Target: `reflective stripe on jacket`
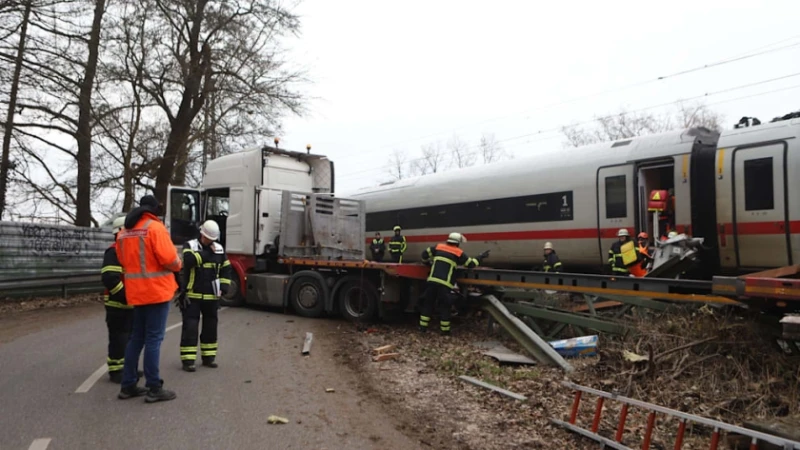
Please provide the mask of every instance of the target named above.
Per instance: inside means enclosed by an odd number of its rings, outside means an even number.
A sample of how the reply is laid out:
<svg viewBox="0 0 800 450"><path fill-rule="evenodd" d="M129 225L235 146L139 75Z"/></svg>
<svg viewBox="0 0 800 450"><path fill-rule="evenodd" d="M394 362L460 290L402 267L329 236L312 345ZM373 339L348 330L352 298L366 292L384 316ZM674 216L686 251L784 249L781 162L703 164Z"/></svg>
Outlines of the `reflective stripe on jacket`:
<svg viewBox="0 0 800 450"><path fill-rule="evenodd" d="M405 236L393 236L389 243L389 249L390 253L405 253L407 246L407 244Z"/></svg>
<svg viewBox="0 0 800 450"><path fill-rule="evenodd" d="M619 241L613 243L609 252L609 258L608 262L611 266L612 272L620 274L628 274L629 272L628 268L624 265L622 255L621 247L623 243Z"/></svg>
<svg viewBox="0 0 800 450"><path fill-rule="evenodd" d="M543 272L560 272L561 268L562 268L562 264L556 253L554 251L544 257Z"/></svg>
<svg viewBox="0 0 800 450"><path fill-rule="evenodd" d="M453 288L453 276L457 266L462 265L468 268L478 266L480 262L478 259L469 257L458 247L446 244L439 244L434 248L429 246L422 254L423 261L432 261L432 266L427 281L434 282Z"/></svg>
<svg viewBox="0 0 800 450"><path fill-rule="evenodd" d="M101 272L101 280L105 288L103 296L105 306L107 306L125 309L132 309L132 306L127 305L125 294L123 271L117 256L117 247L116 242L105 250Z"/></svg>
<svg viewBox="0 0 800 450"><path fill-rule="evenodd" d="M182 265L168 232L164 226L155 215L145 212L133 228L121 230L117 238L117 254L125 275L126 300L129 305L144 305L161 303L169 301L173 298L178 287L175 278L174 272L179 272Z"/></svg>

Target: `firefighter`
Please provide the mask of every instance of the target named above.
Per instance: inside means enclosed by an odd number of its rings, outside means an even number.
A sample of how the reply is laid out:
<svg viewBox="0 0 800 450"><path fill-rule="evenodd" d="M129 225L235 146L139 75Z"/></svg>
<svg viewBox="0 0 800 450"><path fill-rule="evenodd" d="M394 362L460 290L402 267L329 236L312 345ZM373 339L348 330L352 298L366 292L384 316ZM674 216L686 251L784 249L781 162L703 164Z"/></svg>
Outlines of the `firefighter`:
<svg viewBox="0 0 800 450"><path fill-rule="evenodd" d="M649 235L645 232L640 232L637 236L637 248L636 246L637 257L636 261L627 268L634 277L644 277L647 273L647 267L652 258L649 248Z"/></svg>
<svg viewBox="0 0 800 450"><path fill-rule="evenodd" d="M200 335L200 350L203 366L214 368L218 367L216 360L218 345L217 333L218 323L219 297L227 294L230 287L230 276L231 266L222 245L217 242L220 236L219 224L212 220L208 220L200 226L200 237L187 242L183 247L184 270L181 293L176 301L182 313L183 320L180 347L180 355L183 371L192 372L196 371L195 363L197 355L198 330L202 314L202 331Z"/></svg>
<svg viewBox="0 0 800 450"><path fill-rule="evenodd" d="M371 243L370 248L372 255L372 259L377 262L382 262L385 251L385 246L384 241L379 232L376 232L374 238Z"/></svg>
<svg viewBox="0 0 800 450"><path fill-rule="evenodd" d="M389 245L389 251L393 262L398 263L402 263L402 257L407 247L407 242L405 236L401 236L401 227L398 225L393 228L394 236L390 240Z"/></svg>
<svg viewBox="0 0 800 450"><path fill-rule="evenodd" d="M440 315L440 330L443 335L450 335L450 318L453 299L450 292L454 289L453 278L457 266L462 265L468 268L478 266L489 254L488 249L476 258L470 258L459 247L462 242L466 242L466 238L458 233L450 233L446 242L435 247L428 247L422 254L422 260L432 265L426 285L422 300L419 327L420 331L427 332L432 312L437 302Z"/></svg>
<svg viewBox="0 0 800 450"><path fill-rule="evenodd" d="M562 264L558 256L555 251L551 242L546 242L544 246L544 255L543 272L552 272L559 273L562 268Z"/></svg>
<svg viewBox="0 0 800 450"><path fill-rule="evenodd" d="M628 275L629 271L624 262L622 246L631 241L630 240L630 235L627 229L622 228L618 230L617 237L618 237L618 241L614 243L609 251L609 257L608 261L612 274L619 275Z"/></svg>
<svg viewBox="0 0 800 450"><path fill-rule="evenodd" d="M104 299L106 314L105 318L108 334L107 366L110 380L119 385L122 381L125 351L133 325L133 307L127 304L123 279L123 272L117 256L117 248L116 239L125 222L125 215L112 221L112 226L115 242L105 250L101 272L101 279L105 288Z"/></svg>

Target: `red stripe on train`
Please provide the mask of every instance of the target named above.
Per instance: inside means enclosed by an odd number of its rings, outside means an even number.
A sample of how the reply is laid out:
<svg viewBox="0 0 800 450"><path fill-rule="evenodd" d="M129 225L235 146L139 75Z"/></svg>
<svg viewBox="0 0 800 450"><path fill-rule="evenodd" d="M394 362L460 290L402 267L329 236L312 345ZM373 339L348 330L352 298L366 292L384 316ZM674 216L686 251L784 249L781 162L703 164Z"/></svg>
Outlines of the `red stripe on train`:
<svg viewBox="0 0 800 450"><path fill-rule="evenodd" d="M484 232L464 233L469 241L545 240L588 239L598 239L598 229L594 228L587 229L544 230L497 232ZM768 235L785 233L785 222L752 222L750 223L739 223L737 228L740 235ZM430 235L406 235L407 242L439 242L447 239L447 234ZM600 230L600 238L614 238L619 228L606 228ZM800 234L800 221L790 221L790 230L791 234ZM725 234L733 235L733 223L724 224ZM690 229L688 225L681 225L677 226L679 232ZM372 238L367 238L367 243L371 242ZM633 230L628 228L633 236Z"/></svg>

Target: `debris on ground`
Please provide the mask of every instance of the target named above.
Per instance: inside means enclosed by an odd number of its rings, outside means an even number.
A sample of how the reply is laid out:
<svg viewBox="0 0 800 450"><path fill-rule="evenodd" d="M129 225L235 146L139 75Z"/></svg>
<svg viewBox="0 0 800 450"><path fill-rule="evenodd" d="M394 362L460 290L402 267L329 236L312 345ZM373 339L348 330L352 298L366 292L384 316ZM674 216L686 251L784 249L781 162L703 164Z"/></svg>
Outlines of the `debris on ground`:
<svg viewBox="0 0 800 450"><path fill-rule="evenodd" d="M286 424L290 421L288 419L278 416L274 415L270 415L267 420L269 424Z"/></svg>
<svg viewBox="0 0 800 450"><path fill-rule="evenodd" d="M7 298L0 298L0 314L20 312L48 308L63 308L70 307L82 304L95 303L102 303L102 295L94 293L90 294L81 294L71 295L66 298L56 297Z"/></svg>
<svg viewBox="0 0 800 450"><path fill-rule="evenodd" d="M344 332L339 357L364 377L368 389L404 416L405 432L420 434L420 439L440 449L510 449L520 448L596 449L598 444L550 424L550 418L568 420L574 393L560 384L567 379L581 385L740 426L745 422L800 416L800 357L783 354L775 339L782 333L778 322L765 324L758 314L732 308L684 307L656 313L640 310L625 319L635 332L624 337L605 335L596 355L573 359L575 371L567 377L559 368L542 365L502 365L484 355L487 349L473 343L493 340L514 352L525 353L516 341L503 333L487 336L486 313L481 311L470 317L461 316L453 321L453 335L448 337L418 333L411 324L380 327L380 333L369 336L353 331ZM629 408L624 444L639 447L647 425L647 411ZM661 415L656 422L651 448L672 448L679 422ZM604 404L599 434L613 438L621 405L611 401ZM712 430L697 424L687 428L683 448L707 448ZM527 397L526 401L512 401L498 393L464 384L459 378L461 374ZM402 351L404 357L369 366L373 348L390 343ZM594 415L595 401L580 402L579 424L588 428Z"/></svg>
<svg viewBox="0 0 800 450"><path fill-rule="evenodd" d="M327 393L334 393L335 391L335 389L331 388L326 388L325 391Z"/></svg>
<svg viewBox="0 0 800 450"><path fill-rule="evenodd" d="M598 341L599 339L598 335L593 335L589 336L585 336L548 342L562 357L596 356L597 352Z"/></svg>
<svg viewBox="0 0 800 450"><path fill-rule="evenodd" d="M312 343L313 338L313 334L311 332L307 332L305 338L302 350L302 354L305 355L309 355Z"/></svg>
<svg viewBox="0 0 800 450"><path fill-rule="evenodd" d="M524 401L526 400L526 397L515 393L481 381L476 379L472 377L461 375L459 379L480 387L482 387L494 391L517 400Z"/></svg>
<svg viewBox="0 0 800 450"><path fill-rule="evenodd" d="M372 357L373 362L379 362L397 358L400 354L392 351L396 349L396 345L385 345L380 347L372 349L373 359Z"/></svg>

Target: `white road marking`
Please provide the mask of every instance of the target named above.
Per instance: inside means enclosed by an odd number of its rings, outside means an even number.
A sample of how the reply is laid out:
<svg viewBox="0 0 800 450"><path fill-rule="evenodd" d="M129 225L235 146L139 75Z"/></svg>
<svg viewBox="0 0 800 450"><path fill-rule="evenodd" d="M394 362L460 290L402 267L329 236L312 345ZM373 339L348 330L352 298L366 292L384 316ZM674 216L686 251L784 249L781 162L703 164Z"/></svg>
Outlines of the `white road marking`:
<svg viewBox="0 0 800 450"><path fill-rule="evenodd" d="M104 364L87 378L77 389L74 393L87 393L93 386L107 371L107 364ZM182 322L179 322L166 328L165 333L182 326ZM31 447L32 450L34 448L39 449L46 449L49 438L44 447ZM229 308L227 307L221 307L219 313ZM33 442L36 444L37 440Z"/></svg>
<svg viewBox="0 0 800 450"><path fill-rule="evenodd" d="M28 450L46 450L50 443L52 439L50 438L40 438L34 440L29 447Z"/></svg>

